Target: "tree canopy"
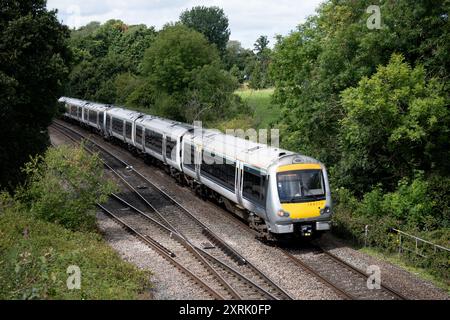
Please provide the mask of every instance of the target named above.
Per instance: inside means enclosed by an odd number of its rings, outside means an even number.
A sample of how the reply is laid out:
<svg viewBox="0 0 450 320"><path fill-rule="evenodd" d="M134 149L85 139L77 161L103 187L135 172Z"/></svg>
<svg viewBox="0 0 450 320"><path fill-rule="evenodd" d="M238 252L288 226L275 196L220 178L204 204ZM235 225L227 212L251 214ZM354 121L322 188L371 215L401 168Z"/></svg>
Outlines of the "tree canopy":
<svg viewBox="0 0 450 320"><path fill-rule="evenodd" d="M46 0L8 0L2 2L0 17L0 133L1 140L0 147L0 187L12 187L24 177L19 168L29 160L29 156L43 152L49 143L47 129L56 111L56 102L62 88L63 83L69 71L68 67L71 55L67 45L70 30L58 22L55 11L46 11Z"/></svg>
<svg viewBox="0 0 450 320"><path fill-rule="evenodd" d="M228 19L224 12L221 8L213 6L214 7L197 6L183 12L180 16L181 23L203 34L207 38L209 42L216 45L220 53L224 54L230 34Z"/></svg>

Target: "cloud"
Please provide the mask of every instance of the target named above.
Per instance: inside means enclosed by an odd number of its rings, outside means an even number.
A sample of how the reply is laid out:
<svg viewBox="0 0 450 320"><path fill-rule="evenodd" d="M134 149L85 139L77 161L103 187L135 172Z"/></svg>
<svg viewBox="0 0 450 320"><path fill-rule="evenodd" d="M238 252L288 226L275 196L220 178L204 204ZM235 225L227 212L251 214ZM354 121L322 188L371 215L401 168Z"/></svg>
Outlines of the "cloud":
<svg viewBox="0 0 450 320"><path fill-rule="evenodd" d="M310 0L306 1L294 0L221 0L128 0L105 0L101 1L89 0L48 0L48 9L58 9L58 16L61 21L71 27L79 27L93 21L105 22L110 19L119 19L129 24L139 24L143 23L149 26L154 26L159 29L166 23L177 21L181 12L198 5L209 6L217 6L222 7L229 19L231 34L230 38L241 42L244 47L253 48L253 44L260 35L268 35L270 40L277 34L286 35L300 23L305 21L306 17L313 14L315 10L323 0Z"/></svg>

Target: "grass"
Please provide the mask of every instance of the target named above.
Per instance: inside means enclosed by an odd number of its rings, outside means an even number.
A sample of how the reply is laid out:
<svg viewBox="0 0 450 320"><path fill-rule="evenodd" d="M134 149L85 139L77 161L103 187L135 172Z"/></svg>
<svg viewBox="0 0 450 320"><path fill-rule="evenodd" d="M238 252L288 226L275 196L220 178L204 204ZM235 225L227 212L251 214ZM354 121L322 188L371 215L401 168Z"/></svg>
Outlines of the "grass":
<svg viewBox="0 0 450 320"><path fill-rule="evenodd" d="M410 264L405 262L398 254L381 252L375 248L364 247L357 250L361 252L374 257L380 260L388 261L390 263L408 271L409 272L417 276L418 278L429 281L438 287L446 291L450 296L450 284L444 281L444 279L439 277L435 276L425 269L418 267L413 266Z"/></svg>
<svg viewBox="0 0 450 320"><path fill-rule="evenodd" d="M270 127L271 123L278 119L280 115L279 109L278 109L273 105L271 100L274 90L273 88L263 89L259 90L255 90L247 88L238 89L235 93L244 101L254 112L254 121L255 129L261 129Z"/></svg>
<svg viewBox="0 0 450 320"><path fill-rule="evenodd" d="M132 265L122 260L114 250L104 243L100 235L95 233L77 232L71 231L59 225L38 219L27 213L19 213L6 208L6 212L0 212L0 299L138 299L149 285L149 272L139 270ZM69 290L66 283L69 276L66 272L70 265L79 266L81 273L81 289Z"/></svg>

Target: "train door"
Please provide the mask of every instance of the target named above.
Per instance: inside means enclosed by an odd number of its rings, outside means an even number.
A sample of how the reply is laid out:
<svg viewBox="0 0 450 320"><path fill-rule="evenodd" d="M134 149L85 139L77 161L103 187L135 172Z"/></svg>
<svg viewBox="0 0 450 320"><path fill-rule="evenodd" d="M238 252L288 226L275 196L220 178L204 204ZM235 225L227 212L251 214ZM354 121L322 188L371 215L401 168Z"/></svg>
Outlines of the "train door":
<svg viewBox="0 0 450 320"><path fill-rule="evenodd" d="M235 187L235 195L236 193L238 203L242 205L242 197L243 177L243 164L241 161L237 160L236 163L236 175L235 180L236 178Z"/></svg>

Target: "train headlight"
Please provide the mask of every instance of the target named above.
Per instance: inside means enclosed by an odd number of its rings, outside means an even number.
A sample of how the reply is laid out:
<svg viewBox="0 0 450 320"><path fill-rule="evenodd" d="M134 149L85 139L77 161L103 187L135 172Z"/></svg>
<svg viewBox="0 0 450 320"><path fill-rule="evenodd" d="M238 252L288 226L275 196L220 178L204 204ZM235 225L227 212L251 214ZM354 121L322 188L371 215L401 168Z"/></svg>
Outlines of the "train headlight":
<svg viewBox="0 0 450 320"><path fill-rule="evenodd" d="M282 209L281 209L277 211L277 215L280 217L289 217L290 215L290 213Z"/></svg>
<svg viewBox="0 0 450 320"><path fill-rule="evenodd" d="M331 212L331 208L327 206L324 207L324 208L320 210L320 213L321 215L326 214L330 214Z"/></svg>

